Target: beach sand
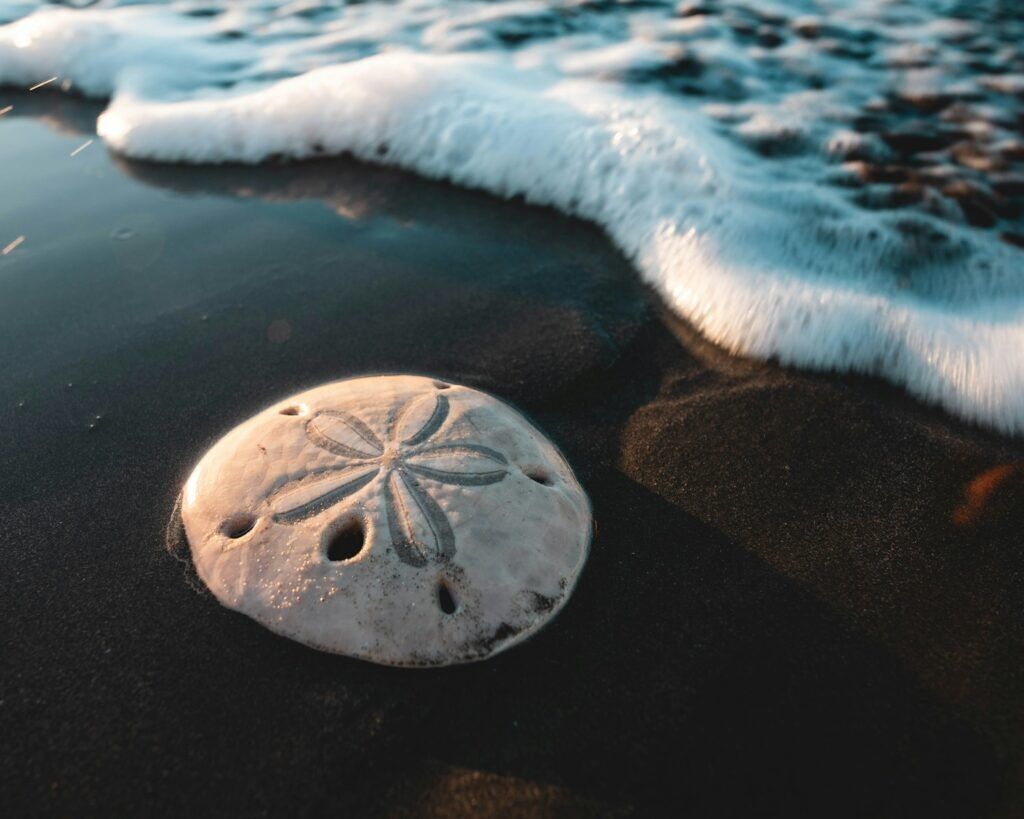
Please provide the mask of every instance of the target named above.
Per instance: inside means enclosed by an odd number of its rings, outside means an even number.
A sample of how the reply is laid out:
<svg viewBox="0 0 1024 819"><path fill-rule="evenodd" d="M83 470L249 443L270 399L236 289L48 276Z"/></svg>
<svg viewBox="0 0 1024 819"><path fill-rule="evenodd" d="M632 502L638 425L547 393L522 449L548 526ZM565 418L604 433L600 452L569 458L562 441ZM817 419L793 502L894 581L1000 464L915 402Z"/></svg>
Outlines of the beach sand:
<svg viewBox="0 0 1024 819"><path fill-rule="evenodd" d="M1024 593L1024 444L971 428L871 380L802 373L727 356L669 315L597 229L545 210L342 160L252 168L191 168L124 163L96 142L70 156L91 137L96 106L39 91L5 96L16 107L0 121L3 244L26 237L0 260L0 562L0 801L8 815L594 815L648 815L669 804L686 816L1012 816L1024 809ZM311 651L223 608L198 584L177 539L174 501L193 464L225 431L274 400L326 381L375 372L423 372L490 391L520 406L559 444L592 497L597 528L589 563L566 610L536 638L487 663L436 671L391 670Z"/></svg>

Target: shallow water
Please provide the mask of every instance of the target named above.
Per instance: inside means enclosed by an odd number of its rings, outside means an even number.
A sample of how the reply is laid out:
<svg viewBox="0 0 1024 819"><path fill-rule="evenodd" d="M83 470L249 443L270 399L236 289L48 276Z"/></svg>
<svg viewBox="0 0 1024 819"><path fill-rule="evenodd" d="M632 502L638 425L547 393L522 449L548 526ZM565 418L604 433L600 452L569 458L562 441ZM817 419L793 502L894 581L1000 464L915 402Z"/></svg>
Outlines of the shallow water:
<svg viewBox="0 0 1024 819"><path fill-rule="evenodd" d="M0 357L4 361L0 408L22 405L13 456L32 458L34 410L56 402L68 408L70 429L86 434L97 413L114 425L127 384L162 383L204 363L213 390L237 395L249 410L252 393L273 401L281 392L368 371L424 371L470 381L517 399L517 382L538 378L555 390L596 376L615 361L647 315L648 295L625 261L593 227L550 211L525 207L392 169L333 159L253 168L246 166L171 166L125 160L95 141L73 156L92 137L98 105L54 94L8 94L14 110L0 120L0 165L5 183L0 220L25 240L0 260ZM488 375L497 360L515 376L499 385ZM245 356L245 367L230 362L235 355Z"/></svg>
<svg viewBox="0 0 1024 819"><path fill-rule="evenodd" d="M1013 3L879 0L757 0L753 2L445 2L410 0L395 3L253 2L94 3L86 10L19 2L0 2L0 16L14 22L0 29L0 82L28 87L57 76L52 86L112 100L99 121L99 135L116 151L135 158L203 163L345 153L557 208L600 224L674 310L727 350L806 366L878 374L962 416L1011 432L1024 431L1024 235L1020 215L1024 145L1019 137L1024 79L1024 14Z"/></svg>

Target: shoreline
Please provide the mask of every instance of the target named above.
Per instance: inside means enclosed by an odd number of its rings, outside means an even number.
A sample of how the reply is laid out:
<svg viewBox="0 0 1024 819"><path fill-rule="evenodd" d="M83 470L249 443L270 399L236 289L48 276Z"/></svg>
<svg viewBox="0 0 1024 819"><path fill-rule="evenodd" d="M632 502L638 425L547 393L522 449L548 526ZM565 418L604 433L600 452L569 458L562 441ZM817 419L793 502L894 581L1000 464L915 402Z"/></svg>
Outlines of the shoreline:
<svg viewBox="0 0 1024 819"><path fill-rule="evenodd" d="M316 197L319 186L309 185L310 173L296 172L298 190L283 189L279 178L265 197L247 183L248 169L300 169L320 163L377 169L487 196L494 190L501 201L556 211L565 223L585 222L599 230L618 255L626 256L636 276L683 320L732 354L807 371L886 381L924 404L933 404L964 423L1017 439L1024 436L1019 416L1018 374L1013 357L1017 310L1012 289L1018 259L1008 232L987 252L984 243L993 237L972 221L961 222L950 213L978 205L962 198L965 181L951 185L945 209L907 190L882 192L875 176L916 179L917 147L899 151L884 169L865 164L862 157L831 166L823 189L836 198L821 201L795 233L817 242L829 265L807 256L786 275L774 275L772 266L740 254L733 265L718 259L719 237L698 219L685 237L686 218L650 215L651 229L638 238L636 225L619 230L619 221L633 223L639 218L627 207L615 220L599 198L584 206L557 186L537 192L512 182L493 169L443 172L428 157L419 162L390 153L388 136L376 148L342 142L334 154L326 137L312 149L251 154L239 147L241 160L221 161L233 151L206 156L189 149L187 139L168 153L130 146L128 130L110 140L115 163L123 172L166 188L206 190L211 176L222 180L230 196L285 199ZM859 244L878 245L878 257L866 257L867 268L880 268L860 278L840 275L841 259ZM774 225L773 210L747 189L764 223L723 244L757 246ZM1020 212L1015 192L997 206L1005 227L1013 227ZM707 210L705 191L698 188L679 192L682 199L694 198L697 215ZM160 117L147 125L144 115L142 144L160 138ZM857 240L858 218L886 217ZM992 179L1013 190L1012 174L992 171ZM678 278L663 256L689 268L687 278ZM85 101L97 114L109 112L108 100ZM185 114L195 129L204 121L193 111ZM687 238L692 231L709 233L702 242ZM731 217L723 210L712 222L728 222ZM860 192L848 202L836 191ZM240 147L247 140L243 130L233 137ZM850 225L837 218L840 211L854 218ZM259 107L247 116L263 116Z"/></svg>

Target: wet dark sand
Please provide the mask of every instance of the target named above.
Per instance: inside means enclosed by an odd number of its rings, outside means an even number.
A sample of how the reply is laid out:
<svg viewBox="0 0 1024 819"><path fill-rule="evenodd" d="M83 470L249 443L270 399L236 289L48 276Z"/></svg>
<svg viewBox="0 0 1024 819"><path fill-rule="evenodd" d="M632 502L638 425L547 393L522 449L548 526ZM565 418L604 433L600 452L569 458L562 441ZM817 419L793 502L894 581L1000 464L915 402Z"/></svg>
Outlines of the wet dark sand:
<svg viewBox="0 0 1024 819"><path fill-rule="evenodd" d="M1024 445L964 426L875 382L794 372L726 357L666 314L597 230L546 211L343 161L263 168L196 169L119 163L98 143L69 156L89 135L96 109L49 95L7 97L16 109L0 121L2 246L24 233L25 243L0 259L0 579L0 801L8 815L566 815L671 813L690 816L1014 816L1024 810L1024 555ZM598 528L589 564L565 613L534 640L484 664L435 672L380 668L304 649L219 606L164 547L178 489L195 461L224 431L273 400L320 382L377 371L427 372L495 392L526 410L563 448L592 497Z"/></svg>

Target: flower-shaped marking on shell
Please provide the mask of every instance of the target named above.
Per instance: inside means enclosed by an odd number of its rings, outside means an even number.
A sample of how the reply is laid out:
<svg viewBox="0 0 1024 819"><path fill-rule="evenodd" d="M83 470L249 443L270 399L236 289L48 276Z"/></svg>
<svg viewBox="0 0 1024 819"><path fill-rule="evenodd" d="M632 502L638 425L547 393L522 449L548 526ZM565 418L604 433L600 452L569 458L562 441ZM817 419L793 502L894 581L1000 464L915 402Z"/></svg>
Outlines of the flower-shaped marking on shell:
<svg viewBox="0 0 1024 819"><path fill-rule="evenodd" d="M279 493L271 501L275 522L294 524L314 516L354 495L382 474L381 488L392 546L401 561L419 568L431 559L446 560L455 554L455 534L446 514L427 488L430 482L460 486L483 486L501 481L508 473L508 461L502 454L486 446L458 440L446 441L440 433L450 412L449 398L441 393L414 399L386 417L383 441L363 420L344 410L322 410L306 424L306 435L312 443L347 460L341 466L319 474L317 478ZM427 536L418 536L417 529Z"/></svg>

